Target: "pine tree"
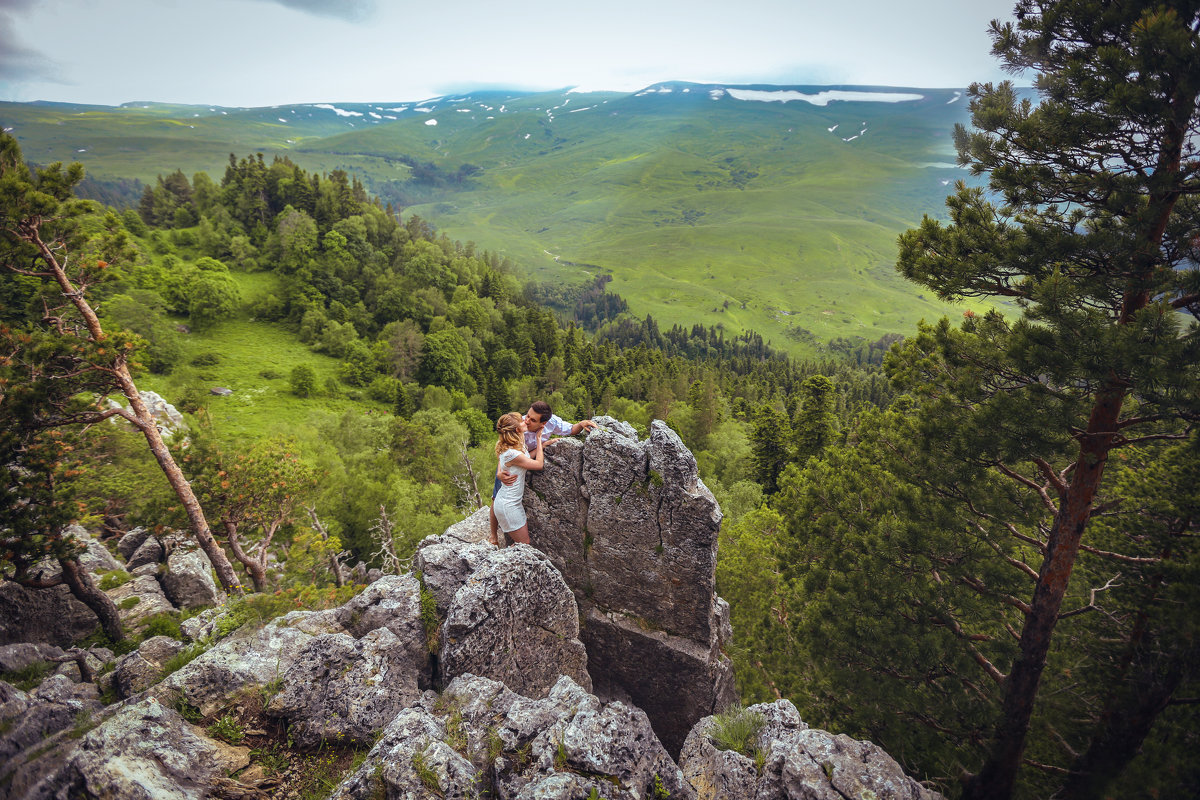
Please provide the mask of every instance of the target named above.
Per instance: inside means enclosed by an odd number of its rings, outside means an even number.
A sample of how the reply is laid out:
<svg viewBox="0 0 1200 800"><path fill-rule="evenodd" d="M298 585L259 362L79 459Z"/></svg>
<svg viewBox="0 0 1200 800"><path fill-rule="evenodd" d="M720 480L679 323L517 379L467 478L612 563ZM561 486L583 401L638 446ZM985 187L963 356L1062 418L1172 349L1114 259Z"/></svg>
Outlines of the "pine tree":
<svg viewBox="0 0 1200 800"><path fill-rule="evenodd" d="M927 412L945 434L937 444L1008 479L1047 508L1053 522L1032 537L1041 559L1019 633L1019 652L1003 678L1004 699L987 760L967 784L965 796L974 800L1011 797L1049 652L1075 563L1104 487L1104 472L1111 452L1162 437L1178 437L1199 417L1200 335L1194 320L1185 327L1178 310L1200 315L1200 273L1197 269L1200 179L1197 130L1200 119L1200 9L1195 2L1021 1L1016 8L1017 23L993 24L994 50L1010 71L1032 70L1040 103L1023 100L1009 82L970 87L973 131L955 130L961 162L989 178L991 194L961 186L948 201L949 225L929 219L901 237L899 269L946 300L967 297L1011 298L1023 312L1014 322L992 313L981 319L969 316L960 327L928 325L891 364L904 386L928 398Z"/></svg>

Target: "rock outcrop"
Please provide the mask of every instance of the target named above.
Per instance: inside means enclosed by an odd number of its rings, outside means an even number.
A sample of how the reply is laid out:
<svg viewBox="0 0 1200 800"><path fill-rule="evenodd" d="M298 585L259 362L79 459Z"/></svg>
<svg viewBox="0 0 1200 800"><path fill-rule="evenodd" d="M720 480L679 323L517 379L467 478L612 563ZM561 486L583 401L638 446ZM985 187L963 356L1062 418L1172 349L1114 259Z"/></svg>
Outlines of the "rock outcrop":
<svg viewBox="0 0 1200 800"><path fill-rule="evenodd" d="M586 798L591 793L613 800L639 800L667 793L682 800L695 796L682 774L654 734L644 713L619 701L604 704L565 676L558 679L545 698L536 699L520 696L500 682L466 674L452 681L437 703L427 703L404 710L390 724L361 767L332 794L334 800L367 800L374 797L421 797L434 790L446 798L480 797L485 789L499 800L546 798Z"/></svg>
<svg viewBox="0 0 1200 800"><path fill-rule="evenodd" d="M645 711L670 752L677 753L690 729L701 718L722 709L734 701L731 661L721 652L728 639L728 609L715 595L716 546L721 514L715 499L699 478L695 459L675 433L661 421L652 422L649 440L639 441L630 425L603 416L585 441L565 438L547 446L545 471L530 474L524 498L533 546L547 554L572 589L585 619L582 636L589 657L589 670L598 693L605 697L627 697Z"/></svg>
<svg viewBox="0 0 1200 800"><path fill-rule="evenodd" d="M76 736L59 736L46 742L47 755L18 764L11 774L8 797L46 800L53 798L120 798L124 800L161 800L209 797L212 786L230 772L249 764L249 749L233 747L212 740L174 711L150 697L123 707L91 731L78 730Z"/></svg>
<svg viewBox="0 0 1200 800"><path fill-rule="evenodd" d="M191 542L177 544L172 550L166 561L166 569L159 577L159 581L166 596L173 605L181 609L188 609L218 604L223 600L223 594L218 588L213 578L211 562L200 548Z"/></svg>
<svg viewBox="0 0 1200 800"><path fill-rule="evenodd" d="M530 696L544 696L563 674L590 690L592 684L587 671L587 655L579 636L579 617L573 594L546 555L524 544L501 550L491 549L481 564L458 590L450 604L443 630L440 655L440 671L444 685L456 676L469 673L500 680L516 692Z"/></svg>
<svg viewBox="0 0 1200 800"><path fill-rule="evenodd" d="M711 737L716 721L711 717L703 719L688 736L680 757L681 770L696 791L698 800L722 800L726 798L754 798L758 800L789 800L794 797L815 800L844 800L848 798L873 798L877 800L940 800L941 796L908 777L891 757L872 743L809 728L789 701L780 699L774 703L752 706L741 713L757 716L762 726L746 745L746 752L718 749Z"/></svg>

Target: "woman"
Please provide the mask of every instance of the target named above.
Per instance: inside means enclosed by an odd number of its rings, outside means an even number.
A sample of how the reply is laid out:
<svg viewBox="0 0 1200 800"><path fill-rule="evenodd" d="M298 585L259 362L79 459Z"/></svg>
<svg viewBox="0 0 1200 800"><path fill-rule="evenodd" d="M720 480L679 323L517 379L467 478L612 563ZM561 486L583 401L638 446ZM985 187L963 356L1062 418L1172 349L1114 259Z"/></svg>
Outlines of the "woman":
<svg viewBox="0 0 1200 800"><path fill-rule="evenodd" d="M493 509L501 530L514 542L530 544L526 514L523 507L523 497L526 471L531 470L542 471L544 464L543 442L539 436L533 457L529 456L524 440L527 427L521 415L514 411L501 416L496 425L499 436L495 450L499 463L497 471L504 470L517 475L517 480L510 485L501 485L494 498Z"/></svg>

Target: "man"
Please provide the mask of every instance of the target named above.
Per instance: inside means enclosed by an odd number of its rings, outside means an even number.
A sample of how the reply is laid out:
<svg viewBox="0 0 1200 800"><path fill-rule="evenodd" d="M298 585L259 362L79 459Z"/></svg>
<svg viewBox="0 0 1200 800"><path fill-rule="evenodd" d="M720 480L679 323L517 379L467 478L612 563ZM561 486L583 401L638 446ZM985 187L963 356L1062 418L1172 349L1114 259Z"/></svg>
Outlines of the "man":
<svg viewBox="0 0 1200 800"><path fill-rule="evenodd" d="M572 424L566 422L553 413L548 403L538 400L533 403L523 417L526 425L525 444L528 451L534 452L539 436L545 441L552 436L574 436L585 430L592 430L598 426L591 420L585 420ZM492 495L493 502L501 484L510 485L517 480L517 475L498 469ZM489 540L491 544L498 544L498 523L494 511L490 511L489 516L490 527Z"/></svg>

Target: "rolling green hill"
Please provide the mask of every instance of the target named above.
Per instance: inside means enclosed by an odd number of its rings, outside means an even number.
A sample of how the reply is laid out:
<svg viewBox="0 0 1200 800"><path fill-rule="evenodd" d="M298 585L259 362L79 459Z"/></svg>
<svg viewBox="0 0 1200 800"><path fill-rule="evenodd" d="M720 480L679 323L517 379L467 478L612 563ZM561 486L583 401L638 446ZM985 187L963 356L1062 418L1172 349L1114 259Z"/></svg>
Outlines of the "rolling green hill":
<svg viewBox="0 0 1200 800"><path fill-rule="evenodd" d="M902 280L893 271L896 235L928 213L938 215L951 182L966 176L952 165L951 127L966 118L965 102L958 91L870 87L738 87L669 83L634 94L485 92L410 103L311 105L240 109L135 103L114 107L0 103L0 120L16 134L28 158L38 162L80 160L97 179L136 178L146 181L176 168L222 175L230 153L284 154L308 170L350 170L378 195L433 222L448 235L507 255L538 282L580 282L606 272L635 315L653 314L662 325L722 324L731 331L752 328L798 355L835 336L876 340L887 333L908 333L917 320L954 312ZM818 94L832 89L858 93L831 100ZM872 93L908 96L901 102L879 102Z"/></svg>

